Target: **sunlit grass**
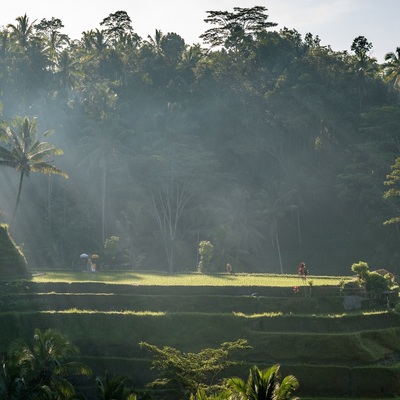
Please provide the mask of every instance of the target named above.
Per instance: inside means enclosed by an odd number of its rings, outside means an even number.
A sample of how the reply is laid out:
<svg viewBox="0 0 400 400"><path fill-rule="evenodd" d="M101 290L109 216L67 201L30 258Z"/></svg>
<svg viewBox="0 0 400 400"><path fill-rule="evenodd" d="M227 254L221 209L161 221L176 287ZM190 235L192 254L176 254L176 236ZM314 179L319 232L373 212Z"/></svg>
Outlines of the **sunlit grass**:
<svg viewBox="0 0 400 400"><path fill-rule="evenodd" d="M71 309L57 311L55 310L41 311L40 314L56 314L54 313L61 314L94 314L115 315L124 315L147 316L165 316L167 312L139 311L130 310L120 311L100 311L88 309L71 308Z"/></svg>
<svg viewBox="0 0 400 400"><path fill-rule="evenodd" d="M323 319L337 319L360 315L380 315L390 313L386 310L381 311L373 311L369 312L359 311L353 311L344 313L330 314L297 314L287 313L287 314L280 312L270 312L262 313L248 314L241 312L232 312L236 317L247 318L251 319L252 318L258 318L263 317L263 318L286 317L303 317L307 318L312 317Z"/></svg>
<svg viewBox="0 0 400 400"><path fill-rule="evenodd" d="M160 273L150 273L129 271L123 272L98 272L94 273L71 271L47 271L42 273L33 273L32 281L45 283L48 282L98 282L110 284L123 284L153 286L262 286L279 287L308 286L310 281L315 286L323 285L332 286L337 286L342 282L354 279L349 276L309 276L308 281L305 282L296 275L292 274L281 275L277 274L219 274L211 275L192 273L166 274Z"/></svg>
<svg viewBox="0 0 400 400"><path fill-rule="evenodd" d="M249 318L269 317L278 317L283 315L283 313L281 312L274 312L264 313L250 314L246 314L242 312L233 312L233 313L236 317Z"/></svg>
<svg viewBox="0 0 400 400"><path fill-rule="evenodd" d="M371 311L364 311L360 313L363 315L375 315L386 314L390 312L386 310L385 311L373 310Z"/></svg>

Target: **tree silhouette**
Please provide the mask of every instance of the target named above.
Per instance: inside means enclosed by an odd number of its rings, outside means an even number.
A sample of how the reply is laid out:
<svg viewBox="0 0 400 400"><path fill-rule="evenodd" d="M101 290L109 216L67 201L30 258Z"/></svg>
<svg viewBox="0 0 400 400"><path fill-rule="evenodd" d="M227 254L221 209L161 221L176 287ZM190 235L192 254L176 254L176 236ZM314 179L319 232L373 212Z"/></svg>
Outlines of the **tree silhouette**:
<svg viewBox="0 0 400 400"><path fill-rule="evenodd" d="M266 13L267 9L262 6L256 6L251 8L246 8L234 7L234 12L220 11L207 11L208 17L203 21L217 26L207 30L204 34L200 35L204 42L209 44L213 47L222 45L229 49L238 50L241 48L246 48L249 43L256 39L257 35L263 32L270 27L276 26L278 24L266 21L269 17Z"/></svg>
<svg viewBox="0 0 400 400"><path fill-rule="evenodd" d="M386 82L392 83L394 88L399 92L398 101L400 101L400 47L397 47L395 52L390 52L385 55L384 73Z"/></svg>
<svg viewBox="0 0 400 400"><path fill-rule="evenodd" d="M54 155L64 154L62 150L57 148L52 144L48 142L42 142L38 140L38 126L35 118L30 119L27 117L24 118L18 117L10 121L10 125L3 124L0 130L1 134L0 139L6 142L6 146L0 146L0 165L13 168L20 173L20 178L19 185L15 207L11 219L10 226L13 223L20 200L24 175L29 176L30 172L38 172L44 174L58 174L68 179L68 174L54 166L49 158ZM47 131L42 135L46 137L52 133L52 131Z"/></svg>
<svg viewBox="0 0 400 400"><path fill-rule="evenodd" d="M375 59L368 56L369 51L371 50L373 46L371 42L368 42L364 36L359 36L352 41L351 50L355 53L354 72L356 76L358 82L359 102L360 112L363 107L363 101L368 94L367 87L367 82L377 73L378 67Z"/></svg>
<svg viewBox="0 0 400 400"><path fill-rule="evenodd" d="M34 23L36 22L30 23L27 14L24 14L24 16L20 16L16 18L17 24L8 24L7 27L10 32L10 36L15 46L21 48L25 50L28 48L30 40L33 36L34 32Z"/></svg>

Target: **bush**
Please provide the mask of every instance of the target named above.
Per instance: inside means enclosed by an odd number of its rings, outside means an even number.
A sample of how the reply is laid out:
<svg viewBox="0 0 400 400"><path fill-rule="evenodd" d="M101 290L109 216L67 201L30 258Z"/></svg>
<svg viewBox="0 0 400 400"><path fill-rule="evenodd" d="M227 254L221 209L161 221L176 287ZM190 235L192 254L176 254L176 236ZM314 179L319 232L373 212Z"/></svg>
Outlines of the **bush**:
<svg viewBox="0 0 400 400"><path fill-rule="evenodd" d="M362 261L357 262L359 263L353 263L351 269L353 272L357 274L361 282L361 283L365 283L367 277L369 273L369 267L367 263Z"/></svg>
<svg viewBox="0 0 400 400"><path fill-rule="evenodd" d="M392 282L389 276L383 276L376 272L370 272L368 264L365 262L361 261L358 263L354 263L351 268L358 276L359 282L361 286L365 287L368 292L372 293L374 297L381 297L384 292L390 290Z"/></svg>
<svg viewBox="0 0 400 400"><path fill-rule="evenodd" d="M198 266L198 271L201 272L209 272L210 270L210 265L213 253L213 251L214 247L210 241L201 241L199 244L199 250L200 260Z"/></svg>
<svg viewBox="0 0 400 400"><path fill-rule="evenodd" d="M123 253L120 244L120 238L116 236L111 236L105 240L104 247L104 261L107 266L114 268L118 266L120 267L123 262Z"/></svg>
<svg viewBox="0 0 400 400"><path fill-rule="evenodd" d="M391 283L389 279L375 272L372 272L368 275L366 283L366 287L368 291L372 291L376 297L380 297L386 291L390 290Z"/></svg>

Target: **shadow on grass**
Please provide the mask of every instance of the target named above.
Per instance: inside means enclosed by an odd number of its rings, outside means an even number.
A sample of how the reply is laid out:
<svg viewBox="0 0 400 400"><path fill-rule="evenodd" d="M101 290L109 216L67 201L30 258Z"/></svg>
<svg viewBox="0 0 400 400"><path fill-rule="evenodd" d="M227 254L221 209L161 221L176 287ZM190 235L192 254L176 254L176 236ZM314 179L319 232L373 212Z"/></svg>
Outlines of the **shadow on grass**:
<svg viewBox="0 0 400 400"><path fill-rule="evenodd" d="M207 277L213 279L211 278L217 279L221 279L229 281L237 280L238 278L239 277L235 275L237 274L227 274L229 273L222 274L224 273L219 274L213 273L215 274L209 273L203 273L200 275L203 275Z"/></svg>

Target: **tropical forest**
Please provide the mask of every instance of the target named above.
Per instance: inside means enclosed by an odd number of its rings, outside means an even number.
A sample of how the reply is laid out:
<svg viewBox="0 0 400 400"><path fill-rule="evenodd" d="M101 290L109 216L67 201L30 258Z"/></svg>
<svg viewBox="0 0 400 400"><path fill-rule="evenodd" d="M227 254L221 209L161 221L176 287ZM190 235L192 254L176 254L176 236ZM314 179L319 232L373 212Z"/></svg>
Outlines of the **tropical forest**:
<svg viewBox="0 0 400 400"><path fill-rule="evenodd" d="M177 33L157 30L143 39L135 33L134 23L125 11L115 11L100 22L101 28L83 32L80 40L72 40L64 33L61 19L30 20L28 15L18 16L0 31L0 90L3 148L11 154L0 152L0 206L2 222L7 223L32 266L59 268L77 268L82 252L103 255L106 241L118 246L118 256L113 262L129 269L176 271L197 269L199 243L206 240L213 245L214 261L210 268L220 272L228 262L238 271L293 272L301 259L306 259L313 273L334 274L346 273L353 262L363 259L375 266L397 271L400 259L397 222L396 180L386 177L400 167L391 168L399 152L400 49L387 49L386 63L380 64L369 55L374 46L364 37L349 38L350 52L337 52L321 44L317 32L301 36L295 29L278 29L264 6L207 12L208 29L200 36L198 44L189 44ZM31 146L22 144L13 135L30 138ZM45 148L32 145L45 142Z"/></svg>
<svg viewBox="0 0 400 400"><path fill-rule="evenodd" d="M85 400L268 400L342 398L393 398L400 393L400 309L397 277L400 273L400 47L388 48L383 63L373 57L373 43L363 36L349 38L349 51L337 51L322 45L317 31L303 35L288 26L280 30L265 6L206 11L206 26L197 43L187 43L179 33L157 30L141 38L135 31L135 20L120 9L99 20L99 27L83 32L79 40L68 37L60 18L33 20L25 13L0 30L0 400Z"/></svg>

